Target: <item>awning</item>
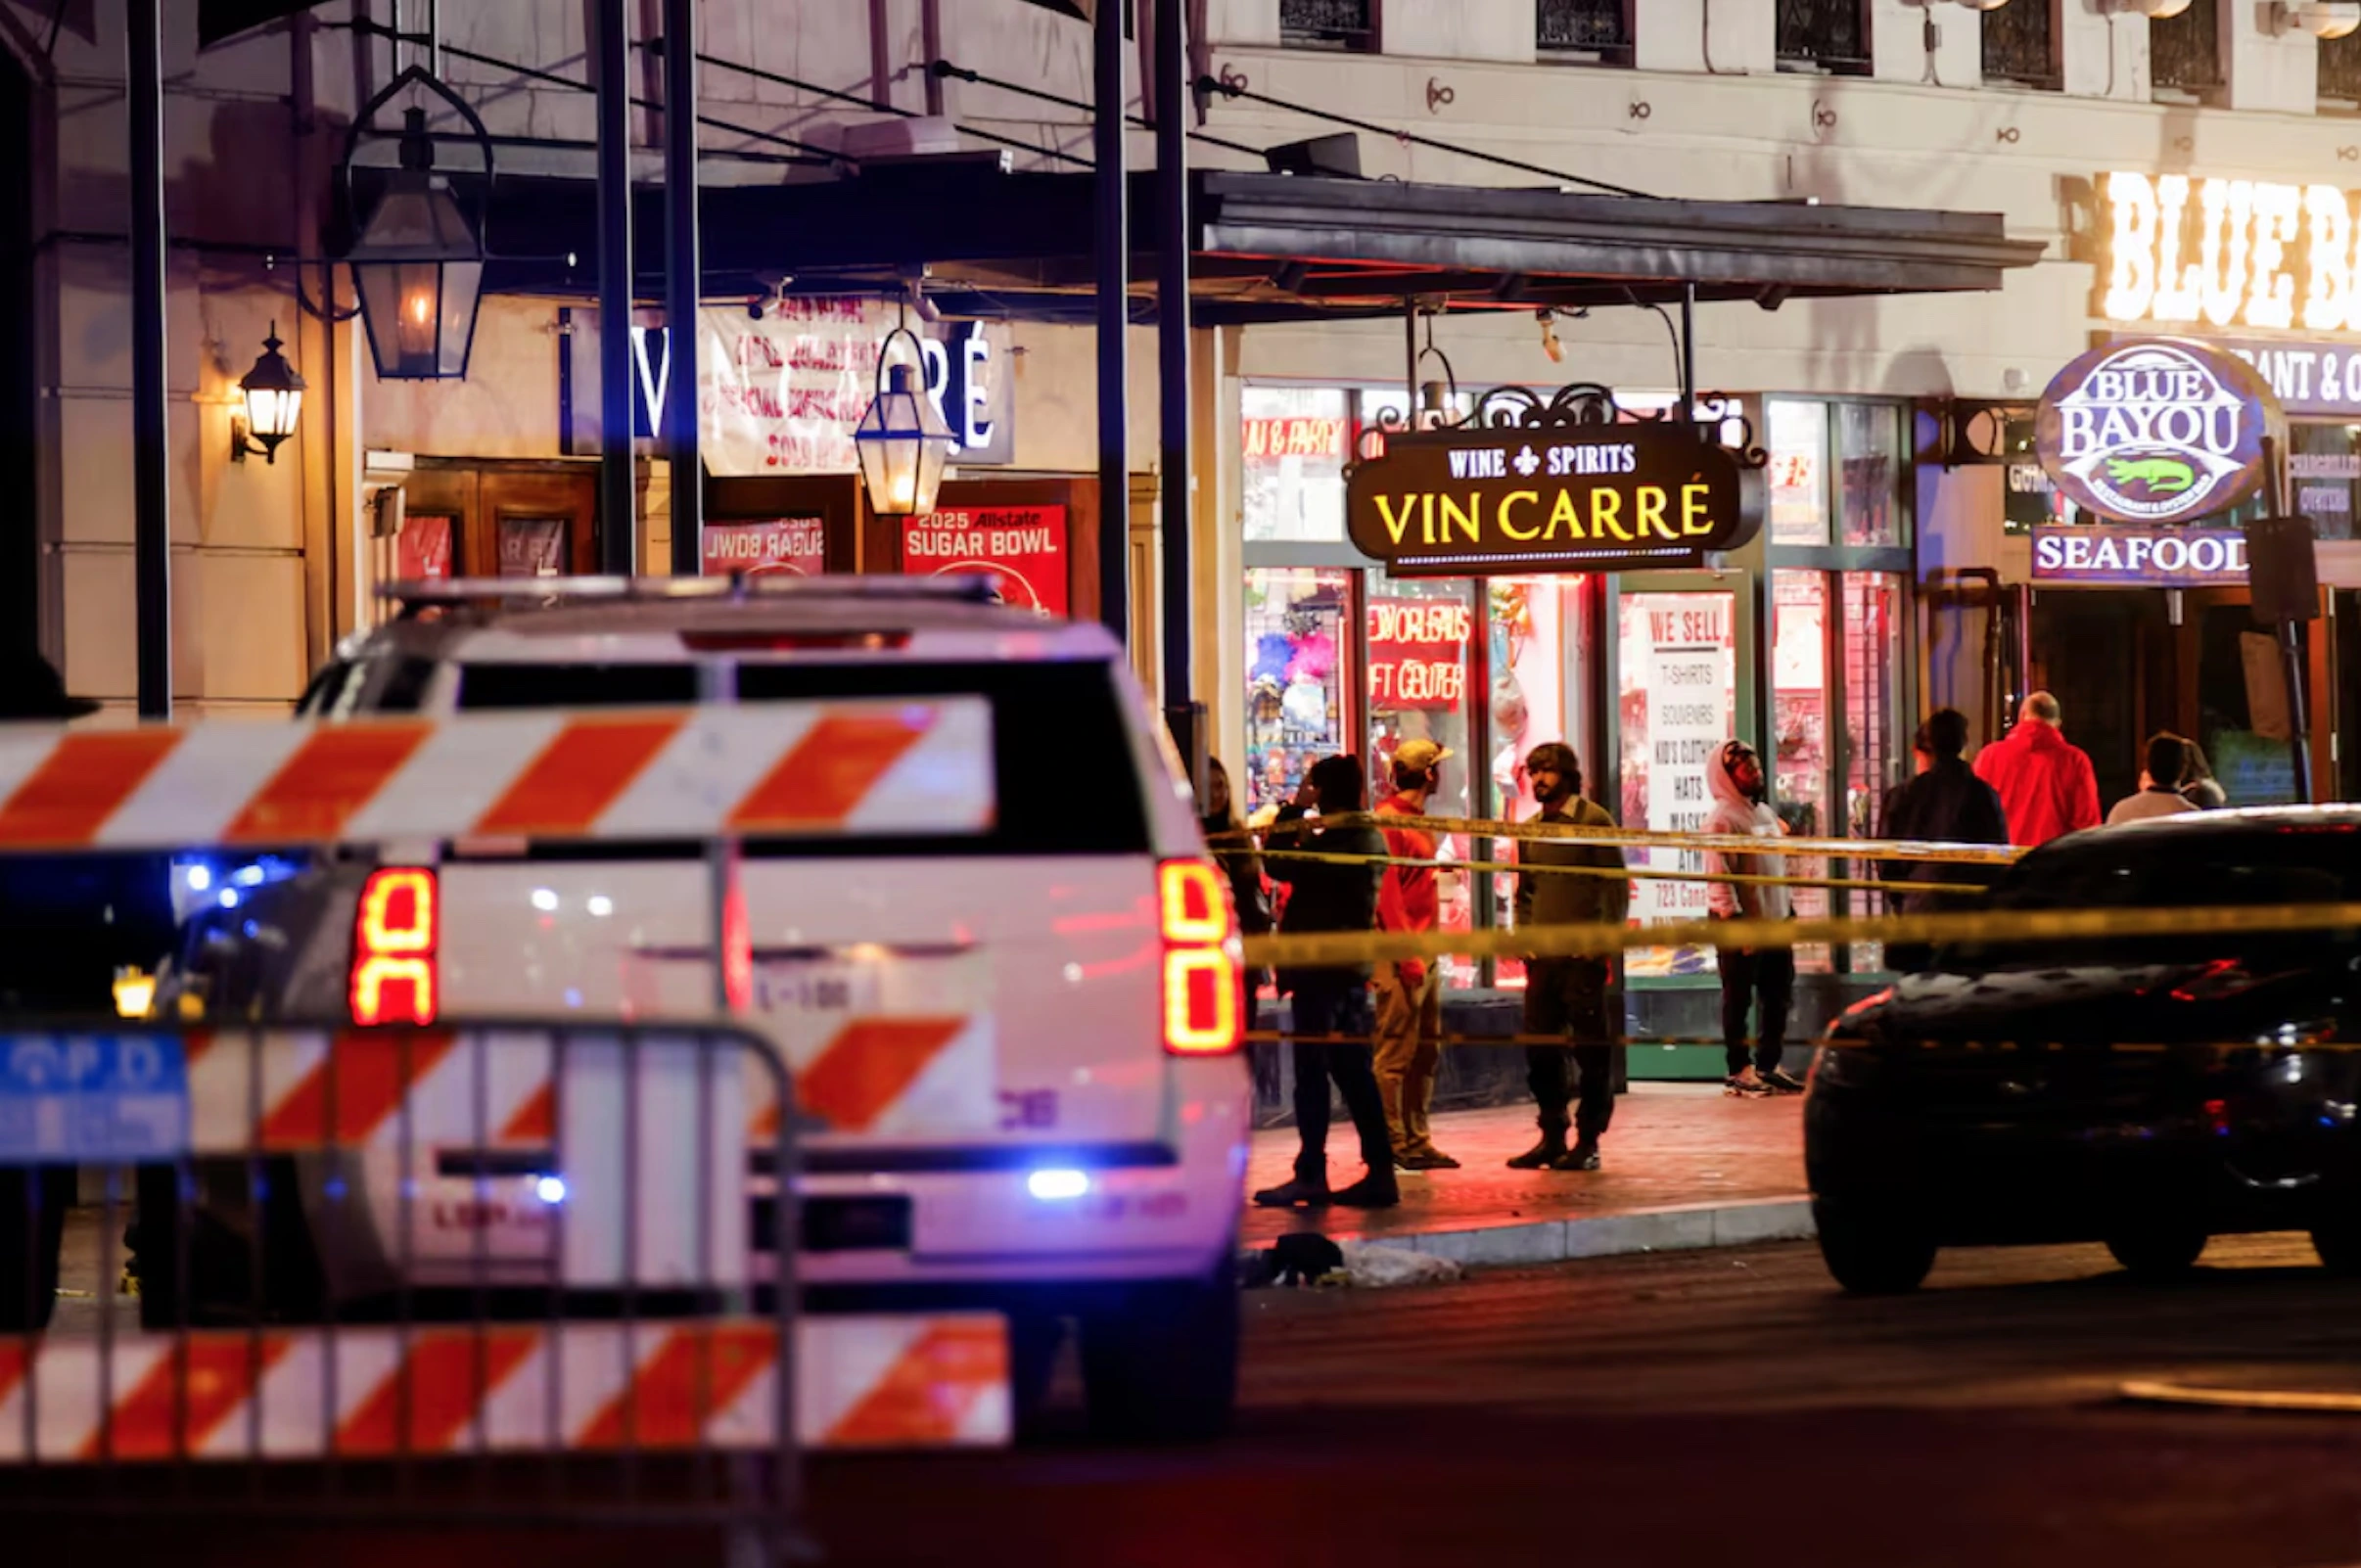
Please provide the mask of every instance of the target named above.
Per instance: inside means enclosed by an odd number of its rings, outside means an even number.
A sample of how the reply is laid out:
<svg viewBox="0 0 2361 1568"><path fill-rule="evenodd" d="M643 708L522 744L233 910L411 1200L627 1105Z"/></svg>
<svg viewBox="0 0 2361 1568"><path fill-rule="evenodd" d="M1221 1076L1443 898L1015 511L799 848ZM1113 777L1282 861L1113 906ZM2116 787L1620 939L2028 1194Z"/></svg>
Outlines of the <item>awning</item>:
<svg viewBox="0 0 2361 1568"><path fill-rule="evenodd" d="M1203 169L1194 174L1193 317L1205 325L1395 315L1412 298L1458 311L1669 302L1692 284L1700 300L1999 290L2006 272L2039 260L2044 243L2008 237L2000 214L1790 203L1695 202ZM1006 171L991 154L873 163L858 174L711 188L700 193L707 295L762 295L785 272L795 293L893 290L922 265L937 305L952 314L1086 321L1092 315L1091 175ZM501 179L490 205L489 245L504 257L486 283L501 292L588 293L594 288L595 208L588 180L533 175ZM1152 312L1153 174L1133 176L1136 314ZM662 190L635 192L638 251L651 297L662 247Z"/></svg>

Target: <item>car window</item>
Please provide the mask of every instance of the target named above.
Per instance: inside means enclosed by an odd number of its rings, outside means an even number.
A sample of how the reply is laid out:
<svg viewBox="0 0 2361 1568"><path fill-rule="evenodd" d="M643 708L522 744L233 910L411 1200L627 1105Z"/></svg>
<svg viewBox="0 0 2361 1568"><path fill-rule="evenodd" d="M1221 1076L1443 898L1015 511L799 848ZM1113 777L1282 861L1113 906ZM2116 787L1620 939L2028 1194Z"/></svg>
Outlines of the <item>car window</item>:
<svg viewBox="0 0 2361 1568"><path fill-rule="evenodd" d="M739 693L743 702L826 698L982 694L992 705L997 816L992 831L978 839L930 841L925 853L1061 855L1145 853L1150 848L1141 784L1110 667L1099 661L1063 662L820 664L748 664L739 669ZM810 840L787 845L748 844L749 853L813 853ZM843 853L874 853L881 841L846 841Z"/></svg>
<svg viewBox="0 0 2361 1568"><path fill-rule="evenodd" d="M738 696L742 702L980 694L992 705L997 815L984 835L755 841L744 846L748 855L1069 855L1147 853L1150 846L1141 783L1111 669L1103 661L977 663L748 663L739 668ZM458 707L467 711L695 703L698 669L690 664L483 664L462 667ZM633 845L568 849L565 855L687 853L686 846Z"/></svg>
<svg viewBox="0 0 2361 1568"><path fill-rule="evenodd" d="M651 664L602 663L471 663L461 668L457 707L474 711L615 707L693 704L697 699L697 669L682 663Z"/></svg>
<svg viewBox="0 0 2361 1568"><path fill-rule="evenodd" d="M2342 824L2290 824L2265 830L2205 833L2143 832L2106 833L2022 859L1993 888L1985 907L1995 911L2048 909L2245 907L2361 900L2361 830ZM2350 943L2350 935L2264 934L2242 938L2214 936L2116 938L2046 945L2042 952L2005 943L1960 944L1942 955L1943 968L1985 968L2017 962L2163 963L2264 955L2282 959L2297 948L2316 952L2319 944Z"/></svg>

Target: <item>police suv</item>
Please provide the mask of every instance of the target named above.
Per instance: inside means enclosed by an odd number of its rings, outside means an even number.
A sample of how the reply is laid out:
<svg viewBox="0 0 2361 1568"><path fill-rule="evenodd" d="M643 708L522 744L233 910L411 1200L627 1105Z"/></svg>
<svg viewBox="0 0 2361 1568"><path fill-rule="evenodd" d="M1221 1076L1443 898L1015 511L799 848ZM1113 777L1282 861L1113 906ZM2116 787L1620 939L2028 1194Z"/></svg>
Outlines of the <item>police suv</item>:
<svg viewBox="0 0 2361 1568"><path fill-rule="evenodd" d="M948 698L988 710L990 802L970 831L867 833L856 808L838 834L744 841L736 870L751 963L744 1017L797 1065L864 1029L886 1037L891 1071L856 1072L832 1090L829 1124L802 1141L800 1275L808 1311L994 1309L1008 1314L1019 1412L1041 1394L1066 1323L1077 1324L1092 1423L1111 1434L1183 1436L1219 1430L1233 1405L1237 1320L1231 1265L1252 1092L1240 1057L1239 946L1225 883L1209 862L1174 752L1108 632L1002 608L981 579L752 578L452 581L397 590L394 618L342 647L302 699L301 715L326 722L360 716ZM355 1026L547 1015L617 1019L713 1016L715 905L705 845L468 842L268 869L187 864L199 910L159 1004L187 1016L304 1018L348 1011ZM300 1257L304 1277L273 1288L346 1301L384 1283L389 1238L327 1233L314 1176L296 1179L272 1218L274 1258ZM532 1203L468 1204L469 1180L447 1179L407 1206L411 1215L455 1215L470 1233L400 1250L402 1259L541 1253ZM386 985L371 921L436 932L423 975L407 965ZM562 1202L563 1172L532 1190Z"/></svg>

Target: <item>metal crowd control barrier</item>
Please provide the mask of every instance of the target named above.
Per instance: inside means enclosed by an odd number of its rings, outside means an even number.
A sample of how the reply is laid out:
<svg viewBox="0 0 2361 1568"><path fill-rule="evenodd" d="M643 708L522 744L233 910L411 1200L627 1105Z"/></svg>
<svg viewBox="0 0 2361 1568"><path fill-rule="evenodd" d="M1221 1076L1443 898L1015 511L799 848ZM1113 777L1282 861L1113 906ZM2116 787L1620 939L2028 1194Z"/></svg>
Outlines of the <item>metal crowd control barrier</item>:
<svg viewBox="0 0 2361 1568"><path fill-rule="evenodd" d="M731 1025L736 838L971 830L994 812L989 714L981 699L954 697L727 707L89 731L0 725L0 853L61 853L500 841L703 840L715 1021L442 1018L436 1027L356 1029L302 1021L189 1028L0 1018L0 1508L305 1517L325 1521L693 1524L726 1529L733 1562L777 1562L792 1545L801 1449L1006 1441L1006 1325L991 1314L800 1317L795 1288L794 1085L772 1042ZM113 1293L124 1259L136 1268L140 1323L130 1324ZM95 1214L72 1203L85 1179L97 1186Z"/></svg>
<svg viewBox="0 0 2361 1568"><path fill-rule="evenodd" d="M14 1030L0 1038L15 1092L0 1099L5 1319L18 1334L0 1341L0 1503L359 1519L709 1524L735 1531L768 1562L792 1540L800 1434L831 1420L830 1390L801 1387L790 1251L759 1261L747 1175L748 1075L786 1102L786 1070L762 1038L729 1027L583 1025L574 1020L421 1029ZM68 1207L76 1171L91 1171L103 1194L94 1220ZM224 1460L271 1465L240 1487L197 1477ZM139 1281L136 1329L113 1293L126 1255ZM793 1118L778 1117L768 1157L793 1171Z"/></svg>

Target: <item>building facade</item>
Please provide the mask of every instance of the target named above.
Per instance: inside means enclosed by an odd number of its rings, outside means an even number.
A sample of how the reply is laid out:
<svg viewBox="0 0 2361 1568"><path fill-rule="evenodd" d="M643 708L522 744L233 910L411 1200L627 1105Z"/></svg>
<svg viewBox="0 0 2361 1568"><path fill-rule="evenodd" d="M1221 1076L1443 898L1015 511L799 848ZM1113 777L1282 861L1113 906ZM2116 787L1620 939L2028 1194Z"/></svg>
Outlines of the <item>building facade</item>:
<svg viewBox="0 0 2361 1568"><path fill-rule="evenodd" d="M2015 695L2048 684L2111 792L2132 787L2140 738L2166 723L2199 737L2245 800L2290 793L2286 723L2253 674L2242 585L2156 568L2098 584L2039 567L2041 530L2080 530L2012 446L2049 378L2097 341L2147 330L2221 337L2267 368L2293 415L2297 502L2321 523L2329 618L2306 629L2318 786L2338 787L2344 710L2361 695L2336 628L2354 623L2361 404L2342 369L2361 342L2353 280L2313 193L2341 191L2361 144L2361 34L2322 40L2285 7L2200 0L2163 21L2105 0L2012 0L1997 10L1875 0L1192 0L1195 66L1245 93L1208 95L1192 154L1208 168L1258 168L1256 149L1349 133L1364 176L1442 185L1556 186L1556 173L1676 198L1990 211L2047 251L1997 294L1735 300L1697 309L1698 386L1770 455L1771 507L1760 540L1704 572L1395 581L1344 541L1342 469L1366 429L1411 412L1417 382L1457 392L1595 382L1640 412L1676 403L1680 357L1656 310L1450 310L1404 320L1230 325L1193 333L1192 693L1250 803L1286 793L1311 756L1433 736L1460 754L1447 807L1477 817L1524 813L1518 759L1541 739L1573 741L1597 798L1635 827L1691 822L1703 743L1735 732L1763 748L1792 828L1868 837L1923 710L1959 705L1989 740ZM177 692L195 710L284 714L335 638L369 622L375 581L429 566L504 572L586 560L589 455L598 449L596 322L579 286L488 294L465 381L379 382L357 323L332 319L351 285L325 257L347 122L402 64L426 64L478 111L516 175L583 177L593 131L581 5L560 0L450 6L336 3L200 48L197 18L166 8ZM33 442L7 482L25 492L1 533L20 634L62 659L71 689L125 705L133 687L120 9L0 4L22 95L24 189L0 188L12 256L2 407L28 408ZM809 161L906 120L907 149L1005 150L1017 168L1071 169L1088 149L1090 94L1088 8L1012 0L874 0L868 5L706 4L701 138L710 184L750 186L817 177ZM1089 329L1029 318L991 323L1013 435L994 461L964 465L957 503L1064 529L1069 611L1094 609L1074 545L1108 505L1125 508L1139 668L1156 672L1154 335L1133 334L1130 494L1096 494ZM906 539L877 532L838 458L798 447L781 472L718 474L709 506L723 551L805 552L821 566L910 570ZM231 455L235 383L274 323L310 387L300 431L269 462ZM1633 965L1667 1037L1695 1032L1710 955L1661 952ZM820 294L801 256L780 254L769 333L804 334ZM2244 303L2183 311L2168 273L2205 261L2224 300L2234 240ZM648 562L668 556L660 445L648 444L637 528ZM1505 885L1470 873L1446 892L1454 922L1499 921ZM1878 954L1807 954L1832 1000ZM885 323L874 296L836 341L856 365ZM1453 979L1470 998L1514 988L1514 966L1460 966ZM2269 232L2297 194L2277 272L2260 259L2256 191ZM638 178L658 181L656 111L640 110ZM2109 196L2117 179L2159 200L2148 229ZM1648 883L1643 911L1686 913L1693 889ZM709 289L709 318L764 303ZM642 47L638 95L660 97L659 65ZM494 250L533 251L532 234L488 235Z"/></svg>

